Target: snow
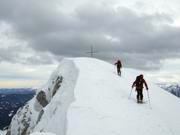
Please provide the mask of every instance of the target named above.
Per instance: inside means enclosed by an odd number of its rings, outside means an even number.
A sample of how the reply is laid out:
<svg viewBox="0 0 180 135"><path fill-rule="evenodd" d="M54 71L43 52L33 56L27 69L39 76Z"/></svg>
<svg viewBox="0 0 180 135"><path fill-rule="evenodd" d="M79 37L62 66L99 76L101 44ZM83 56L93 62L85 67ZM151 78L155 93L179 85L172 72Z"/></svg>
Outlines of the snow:
<svg viewBox="0 0 180 135"><path fill-rule="evenodd" d="M57 93L52 99L48 106L45 108L45 112L42 118L42 119L37 126L36 125L35 131L39 131L41 130L55 133L59 135L65 135L67 127L67 121L66 117L67 111L71 103L75 100L74 97L74 90L75 84L77 79L78 71L75 66L73 62L69 60L64 60L54 73L53 73L51 78L54 78L54 76L61 75L64 77L62 85ZM53 79L50 79L50 83L51 81Z"/></svg>
<svg viewBox="0 0 180 135"><path fill-rule="evenodd" d="M29 135L54 135L56 134L45 132L47 133L38 132L36 132Z"/></svg>
<svg viewBox="0 0 180 135"><path fill-rule="evenodd" d="M66 131L66 112L68 109L68 107L74 99L73 97L75 84L77 79L78 70L75 66L73 61L65 59L60 64L58 68L53 73L46 85L45 85L36 92L43 91L46 93L46 96L49 103L44 109L39 103L36 98L36 96L23 108L19 110L18 110L17 114L13 117L9 130L7 130L11 132L11 135L15 135L24 134L24 133L29 134L35 131L51 132L52 131L58 134L59 135L64 135ZM61 86L53 98L53 91L55 86L55 82L58 76L62 76L64 77L63 82ZM42 117L40 117L40 114L42 114Z"/></svg>
<svg viewBox="0 0 180 135"><path fill-rule="evenodd" d="M151 107L150 106L146 90L144 90L144 100L148 102L144 104L136 104L136 94L133 89L130 99L128 99L131 89L132 84L138 74L142 74L141 71L130 69L122 69L122 77L117 75L115 66L109 63L100 60L89 58L67 58L61 61L60 65L50 78L47 84L43 88L47 95L49 103L45 108L38 107L34 107L37 103L34 98L29 103L30 109L32 113L32 122L30 132L50 132L59 135L129 135L133 134L134 135L179 135L180 133L180 99L177 98L158 87L154 84L144 75L147 84L148 82ZM63 81L55 96L52 96L53 85L52 81L59 75L63 76ZM20 121L16 115L13 121L10 130L13 131L12 135L18 135L17 130L14 128L18 129L16 121ZM44 112L41 119L36 125L37 115L43 108ZM23 109L18 114L22 114L24 113Z"/></svg>
<svg viewBox="0 0 180 135"><path fill-rule="evenodd" d="M142 72L135 71L130 69L124 69L122 77L117 76L114 67L110 64L98 60L77 59L75 62L79 70L81 71L79 75L75 90L75 96L76 100L71 105L68 112L68 130L67 135L84 135L82 134L90 135L94 134L115 135L120 134L127 135L132 134L136 135L141 135L145 134L147 135L160 134L167 135L180 133L180 119L178 120L178 115L180 112L180 100L164 92L160 89L148 81L150 90L149 91L151 99L151 102L153 109L149 109L149 104L145 104L141 105L135 103L135 91L132 96L132 97L129 101L128 98L131 88L132 83L137 75L138 75ZM147 100L147 96L145 95L144 99Z"/></svg>
<svg viewBox="0 0 180 135"><path fill-rule="evenodd" d="M6 131L1 131L0 129L0 135L6 135Z"/></svg>

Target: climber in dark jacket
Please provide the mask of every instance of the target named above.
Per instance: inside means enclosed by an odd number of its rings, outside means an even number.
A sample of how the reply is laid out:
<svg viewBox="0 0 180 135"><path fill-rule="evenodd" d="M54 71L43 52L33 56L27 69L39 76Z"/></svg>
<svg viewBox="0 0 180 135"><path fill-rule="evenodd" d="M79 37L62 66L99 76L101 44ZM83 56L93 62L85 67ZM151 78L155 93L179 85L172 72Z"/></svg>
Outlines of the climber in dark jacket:
<svg viewBox="0 0 180 135"><path fill-rule="evenodd" d="M133 87L131 88L136 87L137 95L137 102L139 103L143 102L143 87L144 89L143 84L144 84L146 88L146 90L148 90L148 86L145 80L144 79L142 74L138 76L137 76L135 81L134 82L132 86Z"/></svg>
<svg viewBox="0 0 180 135"><path fill-rule="evenodd" d="M118 60L114 65L118 66L117 67L117 74L121 76L121 72L122 64L120 60Z"/></svg>

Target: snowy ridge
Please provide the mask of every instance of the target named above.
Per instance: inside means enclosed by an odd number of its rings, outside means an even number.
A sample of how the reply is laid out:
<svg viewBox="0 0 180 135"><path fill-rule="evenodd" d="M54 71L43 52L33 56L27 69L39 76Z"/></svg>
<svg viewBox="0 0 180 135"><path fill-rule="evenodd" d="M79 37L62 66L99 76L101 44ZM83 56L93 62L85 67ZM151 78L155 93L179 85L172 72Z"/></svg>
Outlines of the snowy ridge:
<svg viewBox="0 0 180 135"><path fill-rule="evenodd" d="M77 58L73 59L65 59L61 61L60 65L50 78L50 79L43 89L38 89L37 94L43 90L46 96L46 100L41 101L37 100L37 96L28 103L27 105L29 109L24 108L20 110L14 118L9 129L9 135L20 135L29 134L35 132L38 134L42 134L48 132L58 135L132 135L176 135L180 135L180 119L178 116L180 113L180 100L172 95L164 91L160 88L152 83L144 76L149 86L150 99L152 108L151 110L148 103L144 104L137 104L135 100L136 94L133 89L133 91L130 99L128 99L132 84L137 75L142 73L139 71L128 69L123 69L122 73L122 77L117 76L115 67L111 64L100 60L88 58ZM148 100L146 91L144 91L144 100ZM63 78L57 83L58 77ZM27 121L24 125L22 121Z"/></svg>
<svg viewBox="0 0 180 135"><path fill-rule="evenodd" d="M62 61L56 71L54 71L47 84L42 88L37 90L36 95L28 104L18 111L16 115L13 118L10 126L8 132L9 135L22 135L27 134L27 135L33 132L33 130L43 131L52 131L56 133L64 135L66 131L66 112L69 105L74 99L74 94L73 92L77 77L78 71L73 62L67 59ZM44 98L40 98L45 102L42 102L43 104L47 102L49 103L43 107L39 102L37 99L37 94L41 91L45 92L46 97ZM60 78L58 77L63 77L62 83L60 87L57 86L57 78Z"/></svg>
<svg viewBox="0 0 180 135"><path fill-rule="evenodd" d="M35 128L34 130L37 131L44 131L56 133L58 135L65 135L66 133L66 129L67 121L66 116L69 106L74 100L74 89L78 73L78 71L75 66L73 62L68 60L64 60L58 68L53 74L51 78L56 78L58 72L60 72L64 79L63 80L62 86L60 87L58 92L56 94L52 99L52 100L44 110L45 113L44 114L41 121L38 124ZM52 90L54 87L51 88L51 89ZM48 82L51 83L51 82L52 81Z"/></svg>
<svg viewBox="0 0 180 135"><path fill-rule="evenodd" d="M0 135L5 135L6 133L6 131L1 131L0 129Z"/></svg>
<svg viewBox="0 0 180 135"><path fill-rule="evenodd" d="M52 133L46 133L48 132L44 133L40 132L36 132L29 135L56 135Z"/></svg>
<svg viewBox="0 0 180 135"><path fill-rule="evenodd" d="M84 58L75 60L75 62L80 71L79 78L80 81L77 82L75 92L76 101L72 104L68 115L69 121L69 129L68 135L80 135L87 134L85 135L99 134L112 135L117 134L130 135L128 134L141 135L151 135L160 134L167 135L180 133L180 129L178 128L180 124L180 120L177 120L178 112L180 112L180 100L169 94L163 91L159 88L153 84L152 85L148 79L147 80L150 90L151 102L153 110L149 109L148 104L140 106L134 102L135 98L135 95L132 95L132 99L128 100L127 98L130 92L132 83L137 75L139 75L141 72L129 69L124 69L123 73L122 78L116 75L116 71L114 67L110 64L97 60L89 59L91 60L83 59ZM147 100L146 94L144 91L144 99ZM169 109L174 111L170 112Z"/></svg>

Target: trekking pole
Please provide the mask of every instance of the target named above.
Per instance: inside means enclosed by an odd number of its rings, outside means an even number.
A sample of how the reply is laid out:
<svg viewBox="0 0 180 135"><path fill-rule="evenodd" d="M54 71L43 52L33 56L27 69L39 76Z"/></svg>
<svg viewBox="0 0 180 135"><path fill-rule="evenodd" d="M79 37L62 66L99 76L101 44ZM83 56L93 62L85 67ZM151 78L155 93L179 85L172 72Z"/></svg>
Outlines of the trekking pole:
<svg viewBox="0 0 180 135"><path fill-rule="evenodd" d="M149 91L147 89L147 93L149 105L150 109L152 109L150 100Z"/></svg>
<svg viewBox="0 0 180 135"><path fill-rule="evenodd" d="M128 98L129 100L131 97L132 92L133 88L132 87Z"/></svg>

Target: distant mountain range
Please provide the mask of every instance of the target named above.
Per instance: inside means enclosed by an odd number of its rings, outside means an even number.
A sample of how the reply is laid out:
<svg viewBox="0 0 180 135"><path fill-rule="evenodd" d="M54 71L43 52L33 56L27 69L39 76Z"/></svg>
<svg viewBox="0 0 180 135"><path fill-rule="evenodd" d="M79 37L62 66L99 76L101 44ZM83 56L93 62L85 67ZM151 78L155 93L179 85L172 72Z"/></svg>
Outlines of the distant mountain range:
<svg viewBox="0 0 180 135"><path fill-rule="evenodd" d="M0 94L18 94L16 93L21 94L25 94L34 93L34 90L31 88L0 88Z"/></svg>
<svg viewBox="0 0 180 135"><path fill-rule="evenodd" d="M180 84L158 84L158 86L159 86L163 89L169 92L178 97L180 97Z"/></svg>
<svg viewBox="0 0 180 135"><path fill-rule="evenodd" d="M1 89L0 87L0 128L1 130L8 126L9 126L10 123L12 118L16 113L19 108L23 106L31 99L32 99L35 93L35 91L29 88L28 89L24 88L16 89Z"/></svg>

